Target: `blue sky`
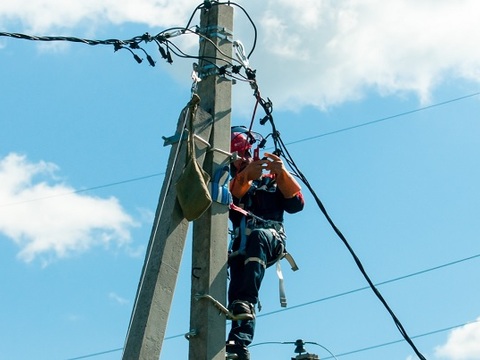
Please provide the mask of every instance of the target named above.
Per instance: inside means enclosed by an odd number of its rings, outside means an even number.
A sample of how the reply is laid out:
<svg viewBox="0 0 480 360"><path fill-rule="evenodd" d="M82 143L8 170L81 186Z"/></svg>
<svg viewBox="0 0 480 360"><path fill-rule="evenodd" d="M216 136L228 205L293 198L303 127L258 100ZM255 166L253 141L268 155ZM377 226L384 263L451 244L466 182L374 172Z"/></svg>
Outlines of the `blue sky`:
<svg viewBox="0 0 480 360"><path fill-rule="evenodd" d="M475 1L287 1L241 2L258 27L258 42L250 64L256 71L262 95L273 100L275 120L289 151L356 252L370 276L388 302L422 353L430 360L470 360L480 358L479 259L480 150L479 95L480 65L480 5ZM157 61L156 67L136 63L127 50L113 51L113 47L65 43L42 43L0 37L0 255L1 359L67 360L79 357L104 360L120 358L170 148L163 146L162 136L173 135L179 113L190 97L192 61L176 58L172 65L163 62L153 46L146 48ZM295 346L272 343L301 340L319 343L340 359L403 360L416 358L379 301L373 295L341 241L337 238L305 188L306 210L287 219L288 246L301 269L294 274L284 265L289 308L280 312L275 271L268 271L261 291L262 311L259 316L252 358L290 359ZM198 1L85 1L27 0L0 3L0 31L42 35L63 35L97 39L128 39L146 32L155 34L170 26L184 26ZM182 334L189 331L190 235L183 259L161 359L187 358L188 345ZM234 85L233 124L248 124L255 102L248 84ZM253 32L247 19L236 9L235 38L251 48ZM197 38L178 38L179 46L196 54ZM329 353L319 346L307 345L307 351L328 359ZM269 132L256 122L256 131Z"/></svg>

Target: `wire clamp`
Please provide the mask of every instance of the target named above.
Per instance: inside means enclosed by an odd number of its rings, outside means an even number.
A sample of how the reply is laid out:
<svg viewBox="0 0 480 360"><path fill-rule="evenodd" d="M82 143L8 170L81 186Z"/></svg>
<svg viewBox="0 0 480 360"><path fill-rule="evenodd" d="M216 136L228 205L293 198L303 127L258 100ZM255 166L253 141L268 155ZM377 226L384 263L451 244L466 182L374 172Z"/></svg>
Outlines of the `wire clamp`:
<svg viewBox="0 0 480 360"><path fill-rule="evenodd" d="M197 32L211 39L216 38L232 43L233 43L233 31L230 30L224 27L218 26L207 26L209 27L201 28L197 28ZM200 38L200 42L205 41L205 39L201 37Z"/></svg>
<svg viewBox="0 0 480 360"><path fill-rule="evenodd" d="M198 87L198 83L202 81L203 80L199 77L198 70L198 64L194 62L193 67L192 73L191 75L192 81L192 85L191 89L192 95L197 93Z"/></svg>
<svg viewBox="0 0 480 360"><path fill-rule="evenodd" d="M184 336L187 340L191 340L191 339L199 334L197 333L196 329L191 329L189 332L184 335Z"/></svg>

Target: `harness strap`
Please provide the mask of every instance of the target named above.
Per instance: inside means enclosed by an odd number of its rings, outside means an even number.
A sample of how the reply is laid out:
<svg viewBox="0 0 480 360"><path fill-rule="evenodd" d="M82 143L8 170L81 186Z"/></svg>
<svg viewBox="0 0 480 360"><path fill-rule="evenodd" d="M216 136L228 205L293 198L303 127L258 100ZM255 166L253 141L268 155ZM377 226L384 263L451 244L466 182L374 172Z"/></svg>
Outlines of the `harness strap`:
<svg viewBox="0 0 480 360"><path fill-rule="evenodd" d="M287 252L282 241L282 252L278 258L272 262L276 264L276 272L279 279L279 294L281 307L287 307L287 301L284 280L283 274L280 263L281 259L285 258L291 266L292 271L297 271L299 268L291 254ZM230 202L229 208L244 215L241 220L239 230L240 234L234 234L234 237L240 235L240 245L238 250L230 254L230 256L235 256L245 251L246 241L247 236L246 231L247 230L246 223L246 217L248 216L265 223L265 220L246 210ZM244 263L245 265L249 262L254 261L259 262L265 269L268 265L262 260L257 257L251 257L246 259ZM272 228L268 228L275 237L281 238L278 232ZM233 238L230 246L230 250L233 243Z"/></svg>
<svg viewBox="0 0 480 360"><path fill-rule="evenodd" d="M240 224L240 244L239 251L241 252L245 251L246 245L247 234L246 233L246 217L242 217Z"/></svg>
<svg viewBox="0 0 480 360"><path fill-rule="evenodd" d="M287 302L283 275L280 263L280 261L277 261L276 266L276 272L279 279L279 294L281 307L285 307L287 306Z"/></svg>
<svg viewBox="0 0 480 360"><path fill-rule="evenodd" d="M291 267L292 271L296 271L299 270L299 269L294 259L290 253L286 252L284 254L284 258L287 260Z"/></svg>
<svg viewBox="0 0 480 360"><path fill-rule="evenodd" d="M250 257L245 260L244 265L246 265L250 262L257 262L261 264L265 269L266 267L266 263L261 259L257 257Z"/></svg>

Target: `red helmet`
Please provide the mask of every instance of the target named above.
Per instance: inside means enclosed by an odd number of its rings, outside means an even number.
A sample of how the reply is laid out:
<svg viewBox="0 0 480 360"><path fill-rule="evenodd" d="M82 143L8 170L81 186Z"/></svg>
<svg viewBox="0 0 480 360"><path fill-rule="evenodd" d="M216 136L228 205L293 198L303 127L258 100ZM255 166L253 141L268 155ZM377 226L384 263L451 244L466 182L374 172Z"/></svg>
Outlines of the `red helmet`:
<svg viewBox="0 0 480 360"><path fill-rule="evenodd" d="M251 149L254 143L258 142L257 146L263 148L265 144L264 138L258 133L249 130L243 126L233 126L231 129L231 152L237 152L242 155L247 151Z"/></svg>
<svg viewBox="0 0 480 360"><path fill-rule="evenodd" d="M231 133L231 152L235 152L242 153L248 150L252 147L252 144L250 143L248 135L244 133L235 131Z"/></svg>

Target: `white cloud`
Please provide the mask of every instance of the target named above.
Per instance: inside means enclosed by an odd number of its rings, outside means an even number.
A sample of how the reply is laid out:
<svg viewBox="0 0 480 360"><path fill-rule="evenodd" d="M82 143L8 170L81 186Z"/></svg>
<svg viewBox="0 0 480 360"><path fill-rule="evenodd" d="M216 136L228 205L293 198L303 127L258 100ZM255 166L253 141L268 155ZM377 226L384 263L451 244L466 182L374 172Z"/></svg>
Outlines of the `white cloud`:
<svg viewBox="0 0 480 360"><path fill-rule="evenodd" d="M5 27L6 23L13 20L21 23L25 29L35 32L44 32L61 29L67 29L79 26L85 26L89 28L94 28L106 23L119 24L127 22L143 23L152 26L166 26L179 25L177 19L186 19L198 3L194 0L138 0L134 1L124 0L105 0L101 1L89 0L24 0L20 1L4 1L0 3L0 27Z"/></svg>
<svg viewBox="0 0 480 360"><path fill-rule="evenodd" d="M95 246L126 245L130 242L130 228L135 225L134 221L122 208L117 199L113 198L104 199L75 193L75 189L61 182L54 176L58 169L56 165L42 161L35 163L28 162L25 156L12 153L0 160L0 233L7 237L20 247L19 258L26 262L30 262L39 257L46 263L54 257L61 258L66 257L74 253L84 252ZM68 194L68 196L57 196L61 194Z"/></svg>
<svg viewBox="0 0 480 360"><path fill-rule="evenodd" d="M480 33L480 2L472 0L449 1L379 0L311 1L298 2L282 0L270 0L261 18L262 58L271 60L261 73L263 79L272 79L276 85L271 89L277 102L291 108L309 104L321 107L361 98L367 90L373 89L383 94L415 92L422 101L428 101L433 88L448 77L453 76L476 81L480 81L480 51L474 40Z"/></svg>
<svg viewBox="0 0 480 360"><path fill-rule="evenodd" d="M447 0L306 0L302 1L280 0L266 0L243 4L260 30L257 47L250 65L256 69L262 93L274 100L275 108L298 110L301 106L311 105L322 108L360 99L370 90L384 95L416 94L423 103L428 102L435 87L452 78L478 83L480 79L480 50L476 40L480 35L480 2L476 0L459 0L454 2ZM0 3L0 27L5 27L11 20L19 22L27 29L42 33L59 29L67 30L80 27L93 30L101 25L134 22L162 28L185 25L193 9L202 1L194 0L107 0L100 2L93 0L25 0L21 2L7 1ZM236 8L235 36L247 45L251 45L253 32L248 21L240 10ZM237 95L241 105L252 102L252 93ZM185 71L185 67L176 65L171 71Z"/></svg>
<svg viewBox="0 0 480 360"><path fill-rule="evenodd" d="M120 305L125 305L129 303L129 301L121 296L114 292L110 292L108 295L109 299L119 304Z"/></svg>
<svg viewBox="0 0 480 360"><path fill-rule="evenodd" d="M480 317L476 321L454 330L450 334L445 345L440 346L435 349L436 355L443 359L456 360L475 360L480 358Z"/></svg>

